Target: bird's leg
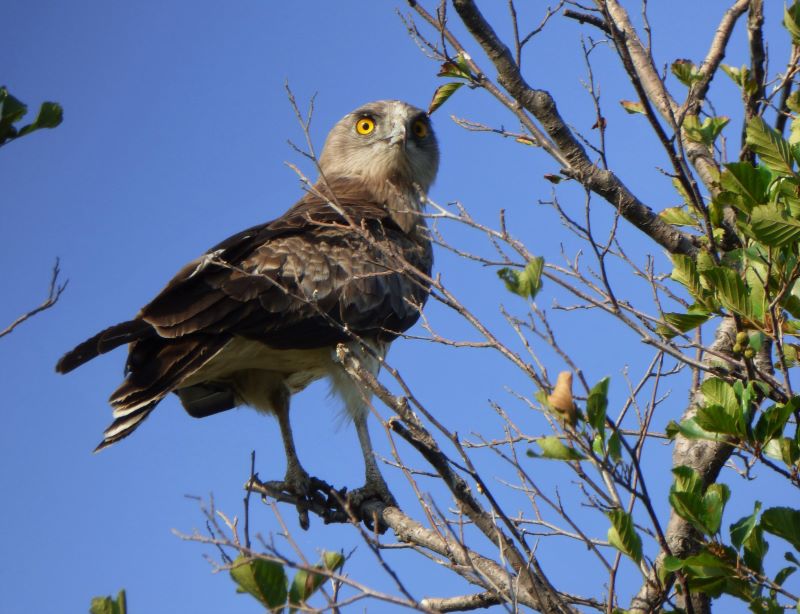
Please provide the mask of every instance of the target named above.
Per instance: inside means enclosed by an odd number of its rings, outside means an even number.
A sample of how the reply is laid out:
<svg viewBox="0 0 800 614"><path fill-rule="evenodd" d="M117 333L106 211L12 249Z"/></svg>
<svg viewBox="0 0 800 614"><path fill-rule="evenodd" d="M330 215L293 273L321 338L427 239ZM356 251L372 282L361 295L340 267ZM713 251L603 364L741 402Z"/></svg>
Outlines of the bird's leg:
<svg viewBox="0 0 800 614"><path fill-rule="evenodd" d="M365 466L366 482L364 486L350 492L348 496L348 504L355 509L368 499L377 498L388 506L397 506L396 501L390 491L379 469L374 455L367 424L367 411L356 412L353 418L364 458Z"/></svg>
<svg viewBox="0 0 800 614"><path fill-rule="evenodd" d="M309 497L311 489L311 481L309 475L302 466L297 455L289 418L289 405L290 393L283 385L280 390L274 394L273 407L278 420L286 456L287 464L285 477L281 489L303 497Z"/></svg>

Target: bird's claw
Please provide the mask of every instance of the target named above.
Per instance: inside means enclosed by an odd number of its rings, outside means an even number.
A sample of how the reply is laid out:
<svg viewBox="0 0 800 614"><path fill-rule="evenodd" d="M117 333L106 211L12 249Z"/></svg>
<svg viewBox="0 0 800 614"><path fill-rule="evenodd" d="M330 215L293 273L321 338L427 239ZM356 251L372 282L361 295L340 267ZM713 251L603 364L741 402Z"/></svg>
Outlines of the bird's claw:
<svg viewBox="0 0 800 614"><path fill-rule="evenodd" d="M388 527L376 513L371 517L367 514L360 511L362 506L370 501L378 501L382 503L387 507L398 507L396 500L389 490L385 482L381 479L368 479L365 485L347 493L345 502L347 509L358 517L363 518L365 523L370 530L376 530L382 534L386 531Z"/></svg>
<svg viewBox="0 0 800 614"><path fill-rule="evenodd" d="M308 512L308 505L313 499L316 493L316 489L312 479L306 471L301 468L296 468L287 471L283 481L269 481L264 484L271 490L288 494L296 499L295 506L298 512L299 524L303 530L307 530L310 524Z"/></svg>

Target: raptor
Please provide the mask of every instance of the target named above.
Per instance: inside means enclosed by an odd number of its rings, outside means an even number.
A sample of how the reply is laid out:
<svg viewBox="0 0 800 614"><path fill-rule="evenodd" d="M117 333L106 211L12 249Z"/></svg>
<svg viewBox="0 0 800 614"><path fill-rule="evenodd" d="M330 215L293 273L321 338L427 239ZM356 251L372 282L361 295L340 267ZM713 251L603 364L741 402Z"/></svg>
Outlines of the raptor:
<svg viewBox="0 0 800 614"><path fill-rule="evenodd" d="M243 404L278 417L287 463L283 488L301 496L308 495L310 476L299 462L293 439L289 413L291 397L317 379L328 377L354 423L363 452L366 471L365 490L386 496L388 491L374 459L366 422L368 402L364 393L335 359L336 345L346 343L365 368L376 373L390 343L416 322L428 295L433 252L421 212L424 196L436 176L439 159L438 145L427 113L402 101L369 102L343 117L330 131L319 159L319 178L287 212L275 220L247 229L225 240L182 268L161 292L132 319L107 328L71 350L57 364L56 370L63 374L119 346L129 344L125 379L110 398L114 418L96 449L106 448L133 433L164 398L174 392L190 416L205 417Z"/></svg>

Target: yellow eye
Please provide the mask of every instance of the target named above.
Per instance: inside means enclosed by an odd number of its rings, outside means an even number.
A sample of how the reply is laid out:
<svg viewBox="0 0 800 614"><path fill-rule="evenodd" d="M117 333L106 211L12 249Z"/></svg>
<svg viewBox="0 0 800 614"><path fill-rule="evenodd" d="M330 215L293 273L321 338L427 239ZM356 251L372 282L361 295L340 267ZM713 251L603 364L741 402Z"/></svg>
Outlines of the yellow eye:
<svg viewBox="0 0 800 614"><path fill-rule="evenodd" d="M418 138L424 138L428 135L429 131L427 124L422 120L416 120L413 124L412 128L415 136Z"/></svg>
<svg viewBox="0 0 800 614"><path fill-rule="evenodd" d="M356 123L356 130L359 134L364 135L370 134L375 128L375 123L373 119L368 117L361 117Z"/></svg>

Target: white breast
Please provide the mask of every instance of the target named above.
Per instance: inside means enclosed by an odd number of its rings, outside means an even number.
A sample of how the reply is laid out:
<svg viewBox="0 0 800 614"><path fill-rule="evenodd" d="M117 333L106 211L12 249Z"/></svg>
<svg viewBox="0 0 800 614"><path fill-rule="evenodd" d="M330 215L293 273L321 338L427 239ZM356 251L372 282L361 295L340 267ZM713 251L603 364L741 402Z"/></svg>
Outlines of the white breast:
<svg viewBox="0 0 800 614"><path fill-rule="evenodd" d="M366 411L365 393L350 377L338 363L331 348L303 349L276 349L259 342L236 337L199 369L181 382L180 388L208 382L231 386L235 392L237 404L247 405L264 412L273 413L275 401L284 389L293 394L302 390L314 381L326 377L330 378L332 392L342 399L350 416ZM362 351L359 344L352 342L346 344L367 370L376 375L381 361L371 353ZM373 350L381 357L385 355L386 347L382 344Z"/></svg>

